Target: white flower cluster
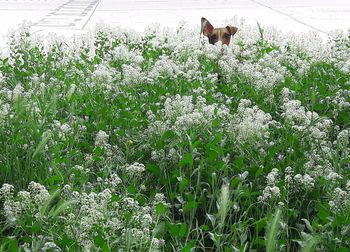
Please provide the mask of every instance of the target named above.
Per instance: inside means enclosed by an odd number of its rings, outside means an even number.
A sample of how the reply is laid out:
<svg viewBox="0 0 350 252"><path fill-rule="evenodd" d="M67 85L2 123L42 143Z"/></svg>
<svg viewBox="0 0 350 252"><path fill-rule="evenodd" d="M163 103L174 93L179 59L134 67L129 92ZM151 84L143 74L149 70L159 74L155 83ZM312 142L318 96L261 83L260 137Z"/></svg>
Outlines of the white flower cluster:
<svg viewBox="0 0 350 252"><path fill-rule="evenodd" d="M126 173L132 176L135 175L135 176L139 176L145 171L145 167L144 164L143 164L136 162L130 165L126 165L125 169Z"/></svg>
<svg viewBox="0 0 350 252"><path fill-rule="evenodd" d="M225 122L229 117L229 110L225 105L211 104L207 104L206 99L200 96L197 97L196 103L193 102L193 96L185 96L175 95L175 96L166 98L163 109L159 113L161 120L156 120L156 116L150 110L148 113L148 117L150 122L147 132L152 135L160 135L167 130L173 130L180 133L185 132L190 129L196 127L200 127L203 129L211 127L213 119L217 118Z"/></svg>
<svg viewBox="0 0 350 252"><path fill-rule="evenodd" d="M95 141L95 149L100 148L104 150L103 157L102 155L100 161L94 161L91 154L86 154L85 156L86 162L90 168L91 169L95 169L98 167L101 169L106 169L104 168L113 166L115 167L119 165L117 164L125 164L124 159L124 154L118 145L113 145L109 143L108 142L110 136L104 131L102 130L98 130L100 131L96 134ZM98 164L97 166L95 165Z"/></svg>
<svg viewBox="0 0 350 252"><path fill-rule="evenodd" d="M350 107L350 101L349 103L350 97L350 90L343 89L339 89L335 94L334 96L330 97L326 97L326 100L335 105L335 109L334 114L337 115L338 115L339 111L345 110L346 109ZM350 84L350 80L347 84L349 86Z"/></svg>
<svg viewBox="0 0 350 252"><path fill-rule="evenodd" d="M117 47L112 51L110 52L111 54L111 59L116 59L114 60L122 61L123 63L135 66L139 66L143 63L144 59L142 55L141 51L137 50L130 50L127 45L123 44L121 44L121 45Z"/></svg>
<svg viewBox="0 0 350 252"><path fill-rule="evenodd" d="M307 153L306 158L307 156L307 161L304 165L305 172L306 172L311 175L315 179L321 176L327 177L328 174L334 171L334 168L332 162L328 158L329 155L324 155L324 153L320 153L319 149L314 149Z"/></svg>
<svg viewBox="0 0 350 252"><path fill-rule="evenodd" d="M142 71L141 67L127 64L123 64L122 66L121 79L122 77L121 85L131 85L140 83L144 80L146 79L146 74Z"/></svg>
<svg viewBox="0 0 350 252"><path fill-rule="evenodd" d="M35 182L31 182L28 186L28 191L19 191L17 194L17 199L14 193L14 186L7 184L3 184L0 190L0 200L4 200L4 215L10 223L15 223L16 221L23 212L29 208L34 208L34 211L30 212L37 218L42 216L38 214L39 210L38 207L43 205L48 199L50 195L46 188L42 185Z"/></svg>
<svg viewBox="0 0 350 252"><path fill-rule="evenodd" d="M160 162L165 161L165 160L173 163L177 163L179 158L179 154L177 150L175 148L172 148L168 149L164 149L156 150L152 150L151 155L151 159L155 161Z"/></svg>
<svg viewBox="0 0 350 252"><path fill-rule="evenodd" d="M105 131L100 130L96 135L95 142L95 146L98 147L104 148L109 146L108 142L109 136Z"/></svg>
<svg viewBox="0 0 350 252"><path fill-rule="evenodd" d="M165 205L167 204L165 195L162 193L156 193L154 197L153 203L156 205L156 204L161 203Z"/></svg>
<svg viewBox="0 0 350 252"><path fill-rule="evenodd" d="M347 131L340 132L337 141L331 142L332 131L334 125L332 120L325 118L321 118L317 113L308 111L302 106L300 101L289 99L294 94L285 88L282 93L284 100L283 108L284 112L282 114L287 123L291 124L293 129L304 134L305 136L305 140L310 147L310 149L305 156L307 160L304 165L305 172L314 179L316 179L321 176L325 178L330 182L334 182L342 177L335 172L335 168L333 166L333 160L334 156L338 156L340 153L340 157L345 158L348 154L346 150L348 149L347 144Z"/></svg>
<svg viewBox="0 0 350 252"><path fill-rule="evenodd" d="M285 67L279 64L272 55L267 54L262 58L257 61L259 62L248 62L248 61L243 64L238 64L238 72L249 78L254 85L256 89L260 90L263 89L268 91L273 89L276 84L284 80L289 74Z"/></svg>
<svg viewBox="0 0 350 252"><path fill-rule="evenodd" d="M5 184L7 183L3 184L1 188L0 189L0 198L7 200L12 198L13 196L14 190L14 186L9 184Z"/></svg>
<svg viewBox="0 0 350 252"><path fill-rule="evenodd" d="M308 174L300 175L302 174L297 174L295 175L293 170L290 166L285 169L285 178L284 178L286 190L289 194L296 193L297 193L303 190L309 191L313 189L315 184L315 180Z"/></svg>
<svg viewBox="0 0 350 252"><path fill-rule="evenodd" d="M42 248L42 251L53 251L55 252L62 251L54 242L46 242Z"/></svg>
<svg viewBox="0 0 350 252"><path fill-rule="evenodd" d="M302 106L300 101L296 100L290 99L292 93L286 88L282 89L282 94L284 102L282 106L283 112L281 115L285 120L287 124L291 125L293 129L299 132L307 133L306 136L312 146L312 152L318 153L322 153L323 156L330 157L332 154L332 144L329 138L331 130L333 125L333 121L327 118L322 118L315 112L308 111Z"/></svg>
<svg viewBox="0 0 350 252"><path fill-rule="evenodd" d="M11 107L9 103L4 103L6 102L2 103L0 100L0 123L2 123L4 119L5 119L8 114L9 116L10 110L11 112Z"/></svg>
<svg viewBox="0 0 350 252"><path fill-rule="evenodd" d="M0 188L0 199L4 204L2 210L7 223L14 225L21 225L28 216L35 216L35 218L45 218L45 222L42 223L41 228L42 234L46 234L54 226L59 222L64 228L59 230L58 236L66 236L77 241L82 250L96 250L95 239L99 232L103 232L106 240L114 242L109 244L110 248L121 249L131 248L136 251L149 247L156 251L164 245L164 241L153 237L152 233L159 217L156 213L155 208L157 204L161 202L167 205L164 194L156 194L154 200L148 204L143 204L141 207L136 200L130 197L117 194L116 188L106 188L100 192L84 192L72 191L71 186L65 185L61 195L66 201L71 203L66 206L57 218L46 218L48 213L41 213L42 210L50 196L46 188L42 185L35 182L31 182L28 187L28 191L20 191L16 196L13 185L5 184ZM42 244L41 250L59 251L60 249L53 240ZM114 187L122 182L120 178L115 174L111 175L104 185ZM138 164L133 166L138 166L138 171L142 165ZM117 196L117 200L113 198L113 195Z"/></svg>
<svg viewBox="0 0 350 252"><path fill-rule="evenodd" d="M237 113L233 117L231 121L228 129L234 136L238 143L244 144L248 143L252 146L262 147L261 146L269 137L269 131L270 126L274 123L270 114L266 113L258 108L258 106L253 106L250 100L245 99L241 99L237 109Z"/></svg>
<svg viewBox="0 0 350 252"><path fill-rule="evenodd" d="M13 99L17 99L25 93L23 86L21 84L17 84L14 89L13 88L12 95Z"/></svg>
<svg viewBox="0 0 350 252"><path fill-rule="evenodd" d="M167 78L176 78L179 74L183 73L181 65L176 62L175 62L167 56L166 56L161 55L159 60L157 60L148 75L148 77L153 79L155 80L160 77Z"/></svg>
<svg viewBox="0 0 350 252"><path fill-rule="evenodd" d="M39 206L40 205L41 205L48 199L50 195L47 189L42 185L38 183L31 181L28 186L28 190L34 203Z"/></svg>
<svg viewBox="0 0 350 252"><path fill-rule="evenodd" d="M111 190L115 188L120 184L122 183L122 181L120 177L115 173L113 173L108 177L110 178L105 179L105 186L111 188Z"/></svg>
<svg viewBox="0 0 350 252"><path fill-rule="evenodd" d="M331 53L331 58L334 62L334 64L344 72L346 73L350 73L350 60L348 56L350 53L349 40L349 36L343 32L337 31L337 32L333 34L333 41L329 41L331 42L330 44L332 48Z"/></svg>
<svg viewBox="0 0 350 252"><path fill-rule="evenodd" d="M280 196L280 188L276 185L279 181L279 171L275 168L271 170L271 172L267 175L266 180L267 185L263 190L262 195L257 198L258 201L261 202L265 202L271 199L273 199L277 200Z"/></svg>
<svg viewBox="0 0 350 252"><path fill-rule="evenodd" d="M341 153L341 157L345 158L349 157L350 153L350 131L346 129L340 131L337 136L337 141L336 139L335 145L340 153Z"/></svg>
<svg viewBox="0 0 350 252"><path fill-rule="evenodd" d="M348 211L350 207L350 182L348 181L346 189L344 190L338 187L334 189L334 190L331 196L331 200L328 202L331 209L333 211L340 214L341 213L345 211Z"/></svg>
<svg viewBox="0 0 350 252"><path fill-rule="evenodd" d="M54 132L57 136L59 140L64 141L65 141L74 134L73 128L71 126L68 122L62 123L60 121L56 120L54 120L52 126L51 124L51 129L47 131L47 134L51 133L49 132Z"/></svg>
<svg viewBox="0 0 350 252"><path fill-rule="evenodd" d="M113 88L112 84L114 79L114 73L113 69L109 67L106 63L102 63L97 65L95 71L92 73L91 78L91 83L103 85L107 90L111 90Z"/></svg>
<svg viewBox="0 0 350 252"><path fill-rule="evenodd" d="M302 131L309 127L313 120L317 119L318 117L317 113L308 111L305 111L305 108L300 104L302 103L298 100L290 100L286 97L282 106L283 112L281 115L286 121L287 122L291 124L293 129L300 131Z"/></svg>

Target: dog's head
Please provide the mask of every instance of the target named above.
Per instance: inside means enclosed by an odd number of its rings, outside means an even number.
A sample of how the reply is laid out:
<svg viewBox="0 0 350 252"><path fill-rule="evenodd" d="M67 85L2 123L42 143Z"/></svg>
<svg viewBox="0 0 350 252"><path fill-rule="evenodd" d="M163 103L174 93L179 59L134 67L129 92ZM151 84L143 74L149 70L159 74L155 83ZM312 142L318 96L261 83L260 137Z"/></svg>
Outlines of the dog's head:
<svg viewBox="0 0 350 252"><path fill-rule="evenodd" d="M220 40L223 44L229 45L231 37L232 36L238 31L238 28L233 26L227 26L223 28L215 28L211 25L209 21L203 17L201 19L201 33L206 36L208 37L209 41L210 44L214 44Z"/></svg>

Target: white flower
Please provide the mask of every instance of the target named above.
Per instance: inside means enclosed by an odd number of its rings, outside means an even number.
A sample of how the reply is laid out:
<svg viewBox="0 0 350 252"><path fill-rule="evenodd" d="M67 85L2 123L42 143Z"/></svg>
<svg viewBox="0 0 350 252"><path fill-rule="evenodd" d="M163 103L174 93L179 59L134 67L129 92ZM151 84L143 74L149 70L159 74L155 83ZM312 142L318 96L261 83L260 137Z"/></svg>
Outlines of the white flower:
<svg viewBox="0 0 350 252"><path fill-rule="evenodd" d="M108 143L108 141L109 135L105 132L101 130L97 133L95 140L95 146L98 147L105 147Z"/></svg>
<svg viewBox="0 0 350 252"><path fill-rule="evenodd" d="M156 193L154 197L154 204L156 205L157 203L161 203L166 204L166 198L164 194L162 193Z"/></svg>
<svg viewBox="0 0 350 252"><path fill-rule="evenodd" d="M330 201L329 200L329 204L331 208L334 212L341 213L341 212L346 210L350 203L350 193L341 189L341 188L338 187L334 189L332 197Z"/></svg>
<svg viewBox="0 0 350 252"><path fill-rule="evenodd" d="M115 187L122 183L122 181L120 177L115 173L112 173L110 176L109 181L108 179L109 184L113 187Z"/></svg>
<svg viewBox="0 0 350 252"><path fill-rule="evenodd" d="M50 195L46 188L42 185L33 181L29 183L28 189L35 204L40 205L42 204L48 199Z"/></svg>
<svg viewBox="0 0 350 252"><path fill-rule="evenodd" d="M344 148L345 148L349 147L350 137L350 135L349 130L343 130L340 132L339 133L337 137L337 142L339 146L339 147Z"/></svg>
<svg viewBox="0 0 350 252"><path fill-rule="evenodd" d="M327 180L332 181L336 181L343 178L342 177L342 176L337 173L333 171L331 171L326 177Z"/></svg>
<svg viewBox="0 0 350 252"><path fill-rule="evenodd" d="M143 164L136 162L131 165L127 165L125 169L129 174L136 175L141 175L141 173L145 171L145 166Z"/></svg>
<svg viewBox="0 0 350 252"><path fill-rule="evenodd" d="M0 189L0 199L5 199L5 200L9 199L13 197L14 190L14 186L10 184L5 183L5 185L4 183Z"/></svg>
<svg viewBox="0 0 350 252"><path fill-rule="evenodd" d="M43 247L42 250L43 251L52 251L57 252L62 250L53 242L46 242Z"/></svg>
<svg viewBox="0 0 350 252"><path fill-rule="evenodd" d="M152 244L154 247L159 249L165 245L165 241L162 239L152 238Z"/></svg>
<svg viewBox="0 0 350 252"><path fill-rule="evenodd" d="M245 143L249 143L257 148L260 147L264 140L269 138L269 134L268 130L273 121L271 115L262 111L256 106L251 107L251 100L242 99L238 105L237 114L233 118L229 127L229 131L233 133L239 143L243 144Z"/></svg>
<svg viewBox="0 0 350 252"><path fill-rule="evenodd" d="M62 124L60 128L63 133L69 133L71 131L71 127L66 123Z"/></svg>
<svg viewBox="0 0 350 252"><path fill-rule="evenodd" d="M258 197L258 201L266 201L271 199L275 199L279 197L280 195L280 189L276 186L266 186L263 190L263 195Z"/></svg>
<svg viewBox="0 0 350 252"><path fill-rule="evenodd" d="M272 185L274 185L277 181L278 183L278 176L279 172L275 167L274 170L273 168L269 174L268 174L266 178L267 184L271 186Z"/></svg>
<svg viewBox="0 0 350 252"><path fill-rule="evenodd" d="M13 90L12 93L14 99L16 99L22 95L24 94L24 89L21 84L17 84Z"/></svg>

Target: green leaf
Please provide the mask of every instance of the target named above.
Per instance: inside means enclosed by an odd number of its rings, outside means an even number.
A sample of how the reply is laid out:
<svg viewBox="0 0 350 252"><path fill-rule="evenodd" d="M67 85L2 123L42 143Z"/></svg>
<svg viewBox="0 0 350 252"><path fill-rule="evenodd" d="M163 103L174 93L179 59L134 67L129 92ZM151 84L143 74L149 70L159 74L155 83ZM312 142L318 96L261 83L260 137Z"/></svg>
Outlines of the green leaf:
<svg viewBox="0 0 350 252"><path fill-rule="evenodd" d="M260 166L257 170L255 174L255 176L256 178L261 176L262 175L264 170L263 167Z"/></svg>
<svg viewBox="0 0 350 252"><path fill-rule="evenodd" d="M155 209L157 214L160 215L162 215L166 213L167 212L167 208L163 203L159 203L157 204Z"/></svg>
<svg viewBox="0 0 350 252"><path fill-rule="evenodd" d="M219 155L219 153L214 149L210 149L206 151L206 154L208 162L212 163L213 161L214 163Z"/></svg>
<svg viewBox="0 0 350 252"><path fill-rule="evenodd" d="M187 224L185 223L181 223L179 229L178 235L180 239L184 237L186 235L187 231Z"/></svg>
<svg viewBox="0 0 350 252"><path fill-rule="evenodd" d="M350 252L350 248L348 248L341 246L343 247L341 247L336 251L339 252Z"/></svg>
<svg viewBox="0 0 350 252"><path fill-rule="evenodd" d="M240 171L244 170L245 166L244 168L244 157L240 157L236 159L233 162L233 166L235 170Z"/></svg>
<svg viewBox="0 0 350 252"><path fill-rule="evenodd" d="M195 248L195 241L191 240L193 241L188 242L183 248L181 251L184 252L188 252L192 251L193 248Z"/></svg>
<svg viewBox="0 0 350 252"><path fill-rule="evenodd" d="M188 202L187 202L184 207L183 209L185 213L186 213L191 210L196 208L197 207L197 203L193 200L192 200Z"/></svg>
<svg viewBox="0 0 350 252"><path fill-rule="evenodd" d="M152 164L150 164L146 166L146 169L158 178L162 177L161 176L161 170L159 166Z"/></svg>
<svg viewBox="0 0 350 252"><path fill-rule="evenodd" d="M179 163L180 168L185 167L183 166L187 165L191 167L193 166L193 157L192 153L186 153L181 159Z"/></svg>
<svg viewBox="0 0 350 252"><path fill-rule="evenodd" d="M220 238L218 234L217 233L209 232L209 236L210 238L213 242L218 243L219 238Z"/></svg>
<svg viewBox="0 0 350 252"><path fill-rule="evenodd" d="M98 161L97 162L102 160L101 156L102 158L104 151L101 147L96 147L94 150L93 159L94 161Z"/></svg>
<svg viewBox="0 0 350 252"><path fill-rule="evenodd" d="M54 176L52 176L47 179L47 183L50 185L58 184L63 182L64 180L62 176L56 175Z"/></svg>
<svg viewBox="0 0 350 252"><path fill-rule="evenodd" d="M201 144L202 144L201 140L196 140L192 145L192 149L198 148L197 147Z"/></svg>
<svg viewBox="0 0 350 252"><path fill-rule="evenodd" d="M108 245L101 235L99 235L95 238L95 242L98 247L102 249L103 252L110 252L110 249Z"/></svg>
<svg viewBox="0 0 350 252"><path fill-rule="evenodd" d="M10 239L8 242L8 246L7 248L9 252L15 252L19 251L18 248L18 243L17 239Z"/></svg>
<svg viewBox="0 0 350 252"><path fill-rule="evenodd" d="M33 223L31 227L31 231L36 234L39 234L41 230L41 225L37 222L36 221L34 222Z"/></svg>
<svg viewBox="0 0 350 252"><path fill-rule="evenodd" d="M172 237L178 237L179 233L178 235L179 231L179 228L176 224L168 222L167 224L167 228L169 233Z"/></svg>
<svg viewBox="0 0 350 252"><path fill-rule="evenodd" d="M184 177L179 177L181 178L179 184L179 191L182 192L183 192L186 187L189 183L189 180L188 179Z"/></svg>
<svg viewBox="0 0 350 252"><path fill-rule="evenodd" d="M136 194L137 192L137 190L135 186L133 185L129 185L127 188L128 192L132 194Z"/></svg>
<svg viewBox="0 0 350 252"><path fill-rule="evenodd" d="M328 223L329 220L328 219L329 213L327 209L322 205L318 205L319 210L318 211L317 215L323 223Z"/></svg>
<svg viewBox="0 0 350 252"><path fill-rule="evenodd" d="M153 236L155 237L159 237L163 235L166 231L166 222L161 222L154 228L153 232Z"/></svg>

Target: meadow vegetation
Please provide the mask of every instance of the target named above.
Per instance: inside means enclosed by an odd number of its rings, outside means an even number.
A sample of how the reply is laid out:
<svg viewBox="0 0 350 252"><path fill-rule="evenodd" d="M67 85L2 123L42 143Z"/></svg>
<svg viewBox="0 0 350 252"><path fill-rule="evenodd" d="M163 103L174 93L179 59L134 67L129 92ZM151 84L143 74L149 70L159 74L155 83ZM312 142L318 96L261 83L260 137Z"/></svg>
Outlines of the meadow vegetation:
<svg viewBox="0 0 350 252"><path fill-rule="evenodd" d="M292 251L350 251L350 33L334 33L326 43L313 32L307 35L283 34L271 28L253 27L238 23L239 31L228 46L209 45L205 38L200 38L198 29L179 28L161 31L155 25L142 33L107 27L99 27L85 35L67 40L50 37L43 41L30 34L25 27L12 34L9 40L9 50L0 57L0 251Z"/></svg>

